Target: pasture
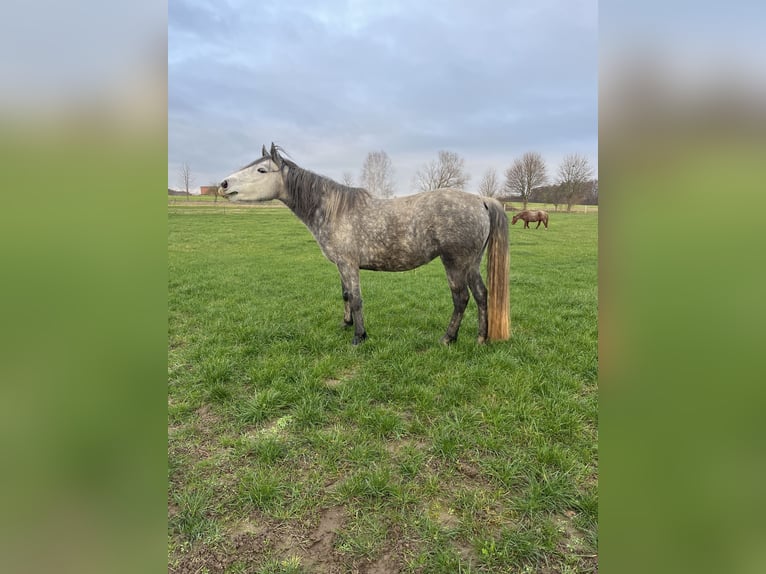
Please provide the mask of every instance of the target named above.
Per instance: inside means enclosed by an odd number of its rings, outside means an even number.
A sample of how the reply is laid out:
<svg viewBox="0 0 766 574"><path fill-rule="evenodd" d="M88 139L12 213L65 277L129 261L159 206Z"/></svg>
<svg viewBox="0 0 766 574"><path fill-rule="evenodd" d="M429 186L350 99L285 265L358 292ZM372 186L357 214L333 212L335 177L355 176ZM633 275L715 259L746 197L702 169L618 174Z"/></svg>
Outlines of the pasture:
<svg viewBox="0 0 766 574"><path fill-rule="evenodd" d="M168 572L285 573L340 572L588 572L597 570L597 231L598 215L551 213L549 231L511 226L511 340L477 346L476 306L471 299L456 343L449 347L438 344L453 309L441 261L405 273L361 272L368 342L353 348L350 330L341 328L343 305L337 268L324 258L310 233L289 210L184 206L180 201L169 206L168 441Z"/></svg>
<svg viewBox="0 0 766 574"><path fill-rule="evenodd" d="M262 205L256 204L241 204L237 205L226 202L220 197L216 199L214 196L205 195L205 196L193 195L195 196L168 196L168 207L198 206L201 204L207 207L218 207L222 210L230 208L237 208L260 207L267 206L285 208L284 204L277 201L272 201L266 202ZM527 208L537 210L546 210L553 213L566 212L566 205L559 204L558 206L548 203L541 203L529 202ZM588 214L598 214L598 205L573 205L571 210L573 213ZM505 202L506 207L517 211L523 208L522 202L518 201Z"/></svg>

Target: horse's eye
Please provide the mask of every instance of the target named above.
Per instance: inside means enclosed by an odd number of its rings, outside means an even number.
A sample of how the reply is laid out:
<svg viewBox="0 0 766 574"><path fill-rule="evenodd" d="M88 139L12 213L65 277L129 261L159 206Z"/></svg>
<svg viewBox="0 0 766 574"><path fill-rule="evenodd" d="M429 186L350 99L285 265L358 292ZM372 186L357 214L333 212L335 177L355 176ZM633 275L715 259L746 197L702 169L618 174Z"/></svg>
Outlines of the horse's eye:
<svg viewBox="0 0 766 574"><path fill-rule="evenodd" d="M267 173L267 172L266 168L262 167L261 167L256 170L260 173Z"/></svg>

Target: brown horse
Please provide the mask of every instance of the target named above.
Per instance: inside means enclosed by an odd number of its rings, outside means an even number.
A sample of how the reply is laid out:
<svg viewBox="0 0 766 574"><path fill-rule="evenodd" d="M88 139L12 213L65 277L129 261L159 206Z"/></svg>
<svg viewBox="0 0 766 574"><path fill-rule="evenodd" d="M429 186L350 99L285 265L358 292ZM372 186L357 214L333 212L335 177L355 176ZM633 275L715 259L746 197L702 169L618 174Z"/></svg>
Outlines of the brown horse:
<svg viewBox="0 0 766 574"><path fill-rule="evenodd" d="M512 224L514 224L520 219L524 221L524 228L529 228L529 222L538 222L536 228L539 228L541 223L543 223L547 231L548 225L548 214L546 211L538 210L539 211L524 210L513 216L512 220Z"/></svg>

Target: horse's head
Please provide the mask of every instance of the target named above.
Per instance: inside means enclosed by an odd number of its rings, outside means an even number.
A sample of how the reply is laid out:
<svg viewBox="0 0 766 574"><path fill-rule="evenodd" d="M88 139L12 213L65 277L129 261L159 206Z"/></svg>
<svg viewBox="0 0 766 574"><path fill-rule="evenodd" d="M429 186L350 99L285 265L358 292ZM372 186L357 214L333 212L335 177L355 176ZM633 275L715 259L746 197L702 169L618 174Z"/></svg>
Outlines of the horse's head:
<svg viewBox="0 0 766 574"><path fill-rule="evenodd" d="M284 188L283 169L287 167L273 142L269 153L263 145L262 152L262 157L252 162L229 176L220 183L218 190L218 194L225 197L231 201L263 201L278 198Z"/></svg>
<svg viewBox="0 0 766 574"><path fill-rule="evenodd" d="M517 214L512 217L512 225L516 223L520 216L520 214Z"/></svg>

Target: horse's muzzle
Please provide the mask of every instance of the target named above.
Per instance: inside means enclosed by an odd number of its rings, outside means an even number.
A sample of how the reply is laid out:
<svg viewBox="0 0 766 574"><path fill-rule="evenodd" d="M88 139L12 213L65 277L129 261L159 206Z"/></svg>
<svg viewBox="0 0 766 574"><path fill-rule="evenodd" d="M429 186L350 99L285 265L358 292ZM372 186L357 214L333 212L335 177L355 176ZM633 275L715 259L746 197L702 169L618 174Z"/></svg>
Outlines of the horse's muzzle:
<svg viewBox="0 0 766 574"><path fill-rule="evenodd" d="M219 196L227 197L227 198L231 196L236 195L237 192L233 191L231 192L227 192L229 185L227 180L223 180L219 186L217 192Z"/></svg>

